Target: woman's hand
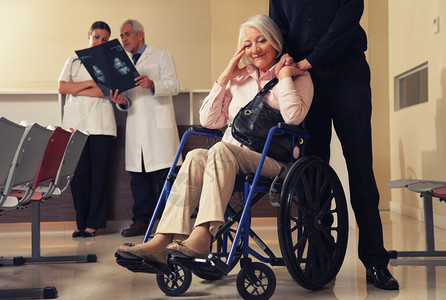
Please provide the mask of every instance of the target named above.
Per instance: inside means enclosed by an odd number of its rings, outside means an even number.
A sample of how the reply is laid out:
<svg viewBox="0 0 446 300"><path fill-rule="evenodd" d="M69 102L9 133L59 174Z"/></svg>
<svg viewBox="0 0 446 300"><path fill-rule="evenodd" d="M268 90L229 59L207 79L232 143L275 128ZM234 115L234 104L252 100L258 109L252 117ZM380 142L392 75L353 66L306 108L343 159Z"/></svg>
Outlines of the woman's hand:
<svg viewBox="0 0 446 300"><path fill-rule="evenodd" d="M279 70L278 74L277 78L278 76L279 81L283 79L283 78L290 77L305 75L308 73L298 68L293 64L289 66L284 66Z"/></svg>
<svg viewBox="0 0 446 300"><path fill-rule="evenodd" d="M275 73L276 77L280 80L286 77L290 77L302 75L305 75L307 72L297 67L297 63L294 63L294 59L290 56L288 54L284 54L279 61L275 69Z"/></svg>
<svg viewBox="0 0 446 300"><path fill-rule="evenodd" d="M111 89L110 92L110 100L115 103L117 103L121 105L125 105L126 103L126 102L125 98L123 94L119 94L119 90L117 89L114 93Z"/></svg>
<svg viewBox="0 0 446 300"><path fill-rule="evenodd" d="M282 55L275 69L275 74L278 79L279 76L279 71L285 66L295 65L294 64L294 59L286 53L287 54Z"/></svg>
<svg viewBox="0 0 446 300"><path fill-rule="evenodd" d="M229 63L217 80L217 83L221 85L225 85L232 79L236 77L240 74L243 69L240 69L238 66L241 59L245 53L245 49L246 45L243 44L235 53L234 55L229 62Z"/></svg>

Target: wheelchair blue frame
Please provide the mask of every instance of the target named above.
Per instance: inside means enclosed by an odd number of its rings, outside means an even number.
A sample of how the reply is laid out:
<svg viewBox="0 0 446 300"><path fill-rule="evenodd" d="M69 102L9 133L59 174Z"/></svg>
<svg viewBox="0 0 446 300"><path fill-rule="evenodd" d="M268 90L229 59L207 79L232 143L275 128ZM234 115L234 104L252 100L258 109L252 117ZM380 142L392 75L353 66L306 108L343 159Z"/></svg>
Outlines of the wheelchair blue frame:
<svg viewBox="0 0 446 300"><path fill-rule="evenodd" d="M242 187L238 176L235 191L243 190L241 202L233 207L228 205L225 214L225 223L220 228L212 244L212 252L207 259L169 257L167 264L147 261L137 256L131 256L119 250L115 253L117 263L134 272L155 273L159 288L169 296L178 296L185 292L191 284L192 272L200 278L208 280L216 280L228 274L240 259L241 267L236 280L238 293L245 299L269 299L274 293L276 282L274 273L266 264L273 266L285 266L293 279L306 289L317 290L322 288L336 277L342 265L346 251L348 236L348 212L342 185L334 170L326 163L316 157L304 156L302 147L308 136L302 127L280 123L270 130L255 173L246 176ZM279 244L282 257L277 257L250 227L251 208L267 194L270 196L270 203L278 208L277 224ZM292 135L294 145L299 147L300 155L296 161L290 155L290 167L283 181L279 172L274 179L264 177L260 175L270 146L276 133ZM156 220L161 214L167 200L176 175L174 173L188 137L194 135L206 137L206 148L210 149L210 143L215 144L223 135L220 130L212 130L200 127L193 127L184 133L178 150L165 182L154 212L143 240L148 241ZM264 251L265 257L249 246L250 238ZM279 201L272 203L275 194L280 194ZM252 262L250 255L260 261ZM229 242L233 243L228 253ZM237 228L230 228L237 222Z"/></svg>
<svg viewBox="0 0 446 300"><path fill-rule="evenodd" d="M304 139L309 138L307 134L301 131L295 131L301 127L279 123L278 125L271 128L267 137L256 172L251 183L245 181L244 196L245 201L243 210L229 254L226 260L227 269L226 275L230 272L236 249L238 242L242 237L244 241L249 241L250 223L250 213L251 201L255 193L260 192L267 192L267 187L257 187L257 185L263 165L267 155L268 150L273 138L276 133L282 133L289 134L293 139L293 147L299 146L297 139ZM222 132L218 130L211 130L203 128L192 127L183 134L177 153L169 172L158 201L154 212L143 240L143 244L151 237L150 234L155 224L156 217L159 215L168 198L171 187L173 182L174 172L188 137L191 135L206 136L206 149L210 148L209 143L211 138L215 138L213 144L217 143L217 139L223 136ZM245 257L251 255L264 263L275 264L273 258L266 258L249 247L249 242L243 243L242 254ZM223 252L227 254L227 238L225 238L225 243L223 246ZM295 160L290 156L290 166ZM280 188L275 192L280 193ZM303 154L301 151L300 156Z"/></svg>

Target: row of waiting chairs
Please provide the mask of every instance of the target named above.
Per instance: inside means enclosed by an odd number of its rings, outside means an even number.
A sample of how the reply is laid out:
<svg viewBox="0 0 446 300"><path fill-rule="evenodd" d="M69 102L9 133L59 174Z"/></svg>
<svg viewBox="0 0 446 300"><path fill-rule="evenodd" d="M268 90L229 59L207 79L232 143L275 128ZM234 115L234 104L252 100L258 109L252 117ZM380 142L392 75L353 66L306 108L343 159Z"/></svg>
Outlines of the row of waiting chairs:
<svg viewBox="0 0 446 300"><path fill-rule="evenodd" d="M0 117L0 147L1 151L0 160L0 210L3 211L22 207L34 201L40 201L58 192L58 188L63 180L70 181L73 175L83 147L88 136L80 131L70 132L57 127L53 130L41 126L35 123L28 126L23 126L10 121L5 118ZM48 186L42 187L42 183L48 183Z"/></svg>
<svg viewBox="0 0 446 300"><path fill-rule="evenodd" d="M35 123L30 125L24 124L17 124L1 116L0 121L0 215L8 211L32 206L32 257L16 257L10 258L0 257L0 266L15 265L21 265L26 263L59 262L93 262L97 260L96 255L92 254L77 256L63 256L41 257L40 252L40 204L49 197L58 195L64 191L70 183L87 138L88 134L77 131L71 132L58 127L52 129L43 127ZM57 292L54 286L43 288L19 289L0 290L0 298L15 298L19 297L42 298L57 298Z"/></svg>

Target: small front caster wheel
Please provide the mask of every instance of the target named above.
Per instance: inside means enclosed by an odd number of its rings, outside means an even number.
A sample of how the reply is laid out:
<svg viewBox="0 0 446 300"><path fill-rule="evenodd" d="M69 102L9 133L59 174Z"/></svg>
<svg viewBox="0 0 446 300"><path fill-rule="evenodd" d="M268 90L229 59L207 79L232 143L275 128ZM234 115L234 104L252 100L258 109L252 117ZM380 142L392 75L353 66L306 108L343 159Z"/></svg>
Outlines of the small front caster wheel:
<svg viewBox="0 0 446 300"><path fill-rule="evenodd" d="M254 277L248 276L247 270L244 266L238 274L236 282L238 292L243 299L254 299L258 300L269 299L273 294L275 290L276 286L276 279L273 271L266 265L262 263L257 262L253 262L250 267L253 273L252 273Z"/></svg>
<svg viewBox="0 0 446 300"><path fill-rule="evenodd" d="M179 265L175 264L170 264L171 273L167 274L156 274L156 280L159 287L166 295L171 296L177 296L181 295L187 291L191 284L192 278L192 274L190 270Z"/></svg>

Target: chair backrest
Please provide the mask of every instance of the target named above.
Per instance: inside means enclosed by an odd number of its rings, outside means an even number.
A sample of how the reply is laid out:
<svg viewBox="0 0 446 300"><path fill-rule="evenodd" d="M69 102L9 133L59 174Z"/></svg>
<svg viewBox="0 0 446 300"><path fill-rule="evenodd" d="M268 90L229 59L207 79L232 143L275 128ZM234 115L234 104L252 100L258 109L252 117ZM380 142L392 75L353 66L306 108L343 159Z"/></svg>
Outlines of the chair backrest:
<svg viewBox="0 0 446 300"><path fill-rule="evenodd" d="M6 184L7 178L12 166L14 157L20 144L20 142L25 132L26 128L20 125L10 121L3 117L1 117L0 120L0 192L2 192Z"/></svg>
<svg viewBox="0 0 446 300"><path fill-rule="evenodd" d="M88 135L78 130L76 130L71 136L67 146L60 166L55 180L54 184L59 187L61 180L66 178L70 176L73 176L79 160L88 137Z"/></svg>
<svg viewBox="0 0 446 300"><path fill-rule="evenodd" d="M46 145L45 150L41 158L40 163L33 182L32 189L34 190L38 187L40 183L49 180L54 181L58 172L60 166L69 140L72 134L70 132L66 131L59 127L56 127L54 131L52 132L47 144Z"/></svg>
<svg viewBox="0 0 446 300"><path fill-rule="evenodd" d="M10 174L8 179L8 183L10 190L14 186L33 183L47 145L51 135L52 131L34 123L26 129L25 135L23 137L19 148L14 159L14 165L11 167L14 168Z"/></svg>
<svg viewBox="0 0 446 300"><path fill-rule="evenodd" d="M46 146L51 135L51 130L46 129L35 123L26 127L26 128L13 159L0 199L0 207L4 208L4 204L8 202L9 197L8 196L15 186L22 185L30 186L34 180ZM8 205L10 209L19 204L16 200L14 205ZM27 193L27 195L32 196L32 193Z"/></svg>

